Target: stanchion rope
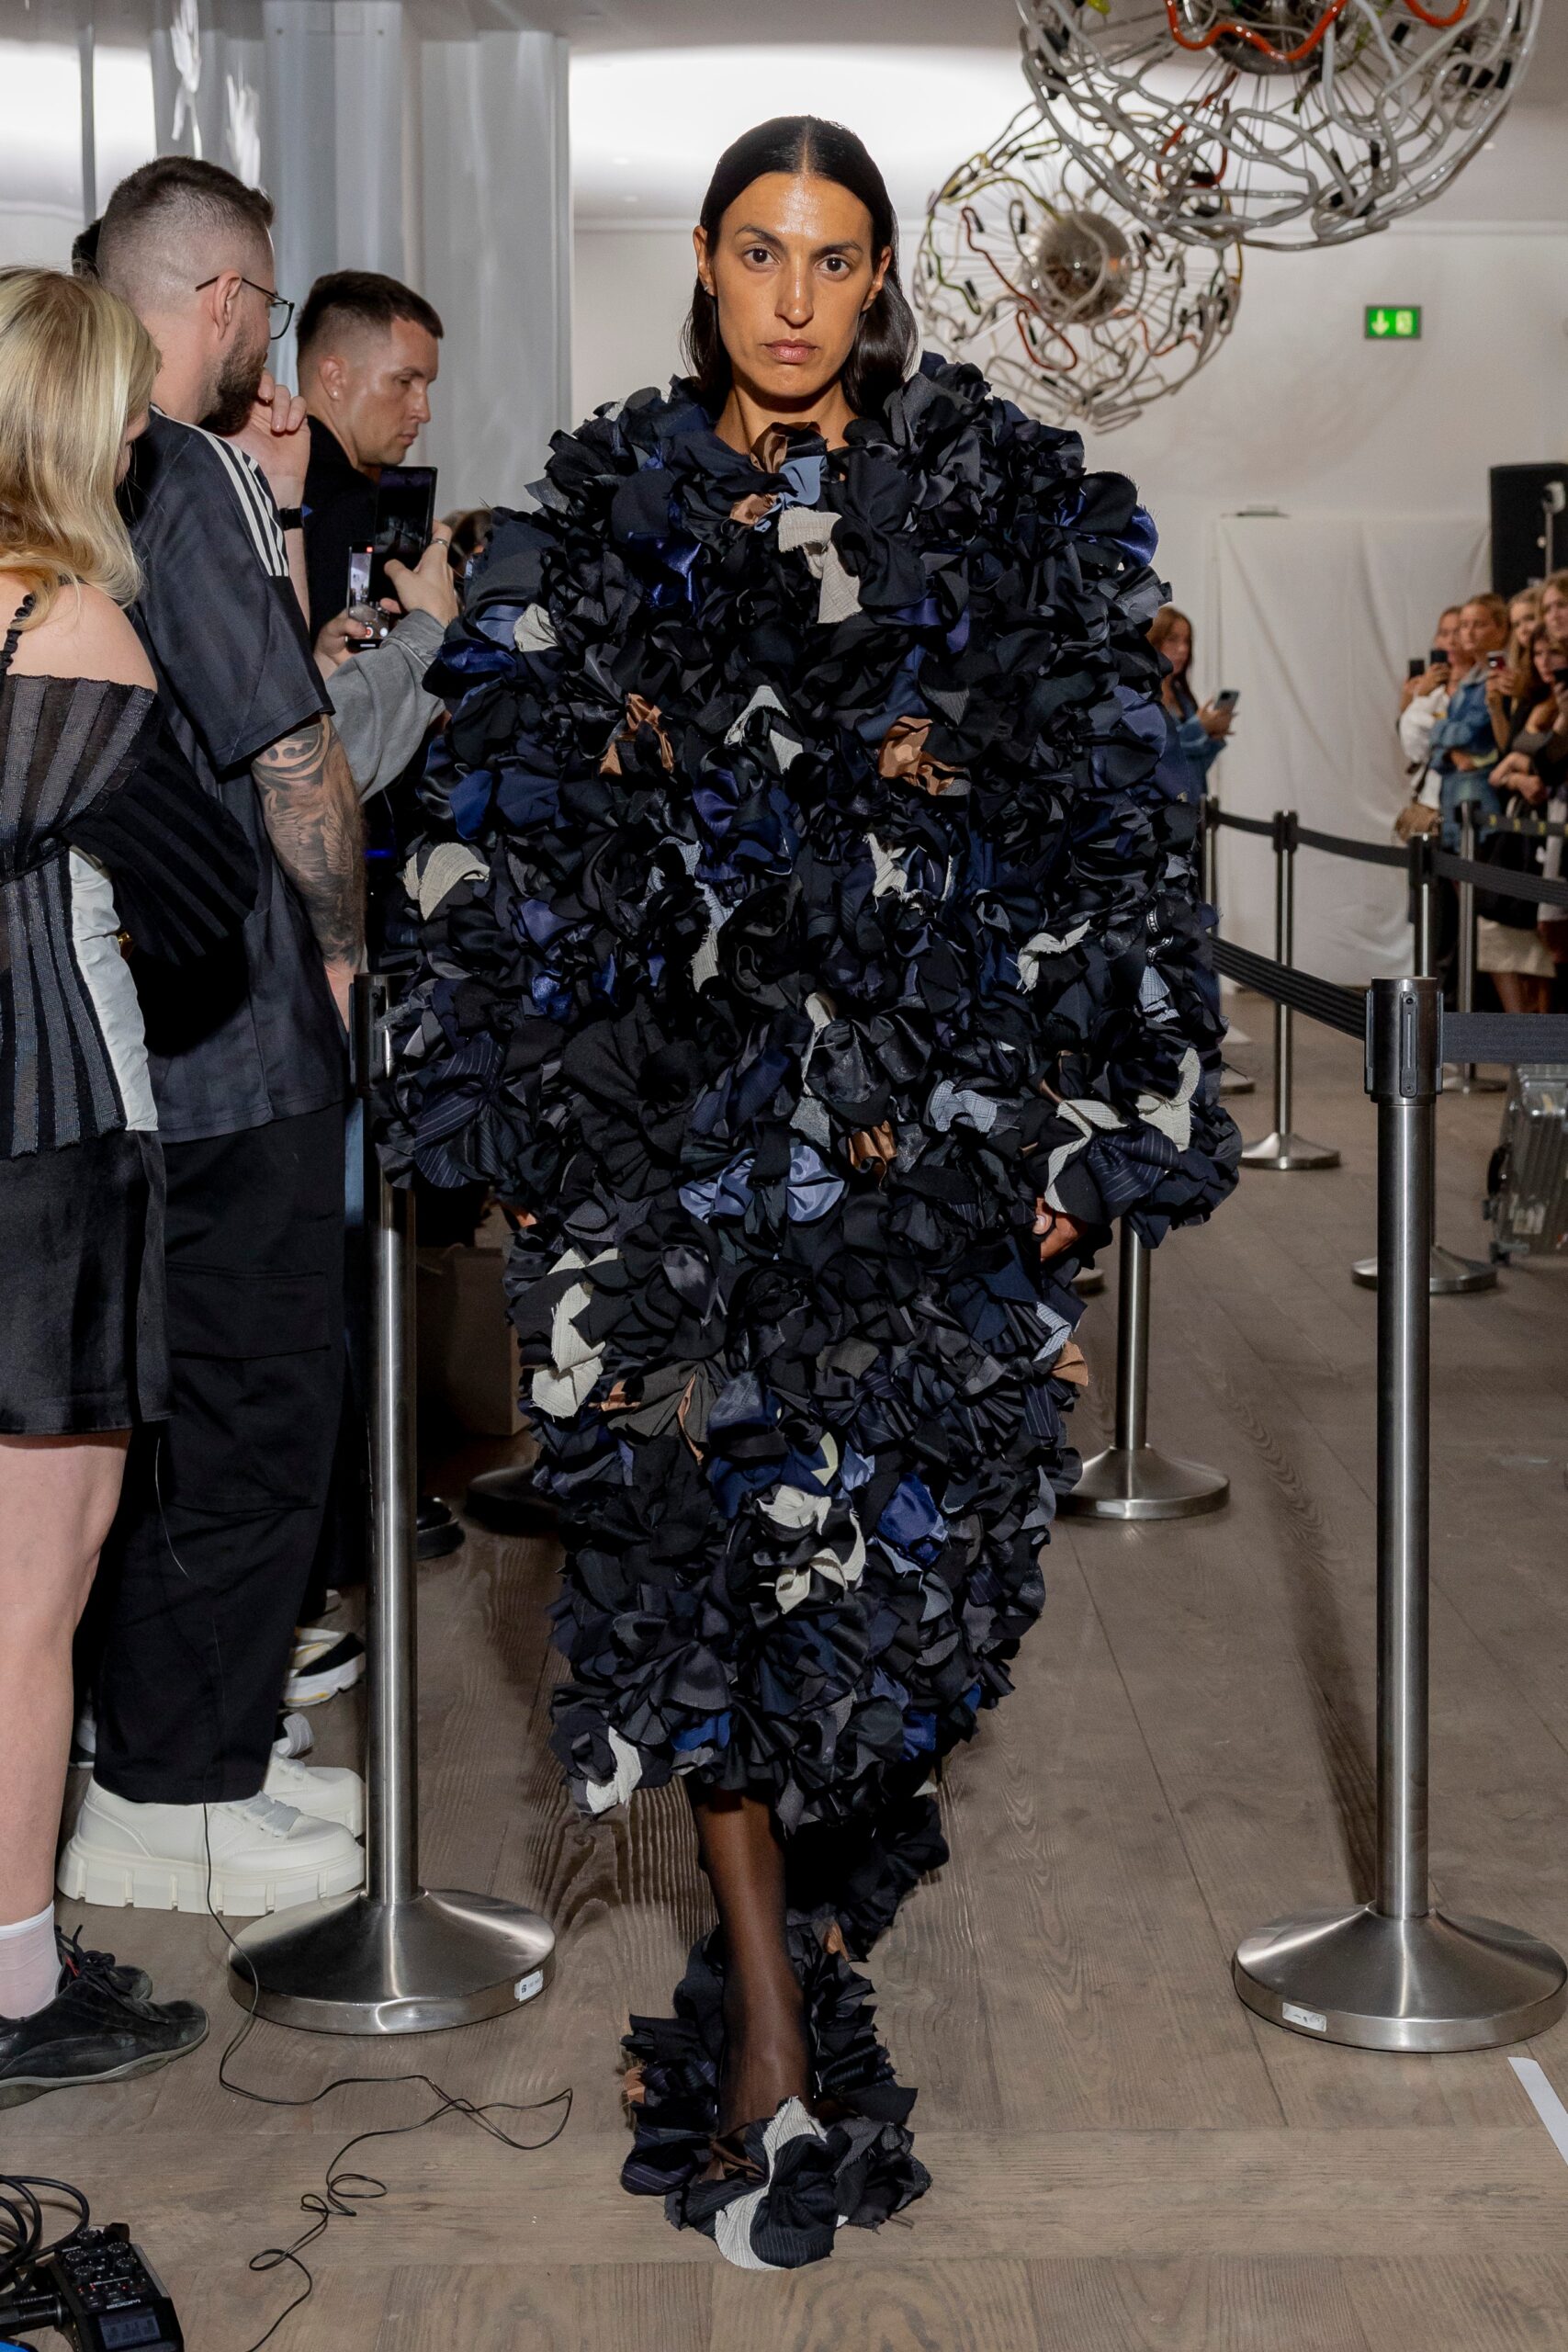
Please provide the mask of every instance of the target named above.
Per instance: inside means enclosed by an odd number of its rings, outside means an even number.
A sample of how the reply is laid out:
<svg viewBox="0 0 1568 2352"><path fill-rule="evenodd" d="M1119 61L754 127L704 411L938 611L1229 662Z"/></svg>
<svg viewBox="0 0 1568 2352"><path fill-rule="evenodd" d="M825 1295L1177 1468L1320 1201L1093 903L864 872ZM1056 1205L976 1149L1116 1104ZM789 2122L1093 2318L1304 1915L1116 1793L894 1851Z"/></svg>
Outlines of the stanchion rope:
<svg viewBox="0 0 1568 2352"><path fill-rule="evenodd" d="M1568 910L1568 881L1520 875L1438 850L1432 860L1434 872L1458 882L1472 884L1493 893Z"/></svg>
<svg viewBox="0 0 1568 2352"><path fill-rule="evenodd" d="M1211 821L1215 825L1273 841L1275 829L1273 821L1250 819L1224 810L1211 803L1213 811Z"/></svg>
<svg viewBox="0 0 1568 2352"><path fill-rule="evenodd" d="M1366 991L1341 987L1315 975L1280 965L1276 960L1216 936L1210 940L1215 967L1225 975L1343 1034L1362 1039L1366 1024Z"/></svg>
<svg viewBox="0 0 1568 2352"><path fill-rule="evenodd" d="M1549 821L1514 816L1488 815L1475 818L1476 832L1506 833L1537 839L1555 839L1568 836L1568 823L1557 820Z"/></svg>
<svg viewBox="0 0 1568 2352"><path fill-rule="evenodd" d="M1393 844L1358 841L1322 832L1298 825L1295 837L1298 843L1326 854L1399 869L1402 873L1408 872L1409 859L1406 849Z"/></svg>

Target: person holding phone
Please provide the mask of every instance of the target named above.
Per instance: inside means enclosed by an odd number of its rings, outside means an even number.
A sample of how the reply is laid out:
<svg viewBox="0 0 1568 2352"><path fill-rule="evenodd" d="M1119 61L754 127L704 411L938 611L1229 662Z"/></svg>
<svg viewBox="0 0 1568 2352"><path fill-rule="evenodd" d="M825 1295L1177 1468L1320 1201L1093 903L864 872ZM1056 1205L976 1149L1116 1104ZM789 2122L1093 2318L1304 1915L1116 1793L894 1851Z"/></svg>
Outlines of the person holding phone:
<svg viewBox="0 0 1568 2352"><path fill-rule="evenodd" d="M304 547L312 629L317 635L348 605L352 552L378 542L378 489L384 470L406 469L411 449L431 415L430 395L439 372L443 322L433 306L412 288L378 272L346 270L327 274L314 282L302 307L297 330L300 389L309 421L310 453L304 490ZM402 561L415 562L431 538L432 506L425 504L423 533L396 551ZM384 590L379 579L371 585L373 598Z"/></svg>
<svg viewBox="0 0 1568 2352"><path fill-rule="evenodd" d="M1149 628L1149 641L1168 665L1161 697L1169 733L1169 753L1173 768L1186 776L1190 798L1201 798L1207 791L1209 775L1223 750L1232 726L1239 695L1230 689L1200 706L1190 678L1194 635L1190 618L1171 604L1160 607Z"/></svg>

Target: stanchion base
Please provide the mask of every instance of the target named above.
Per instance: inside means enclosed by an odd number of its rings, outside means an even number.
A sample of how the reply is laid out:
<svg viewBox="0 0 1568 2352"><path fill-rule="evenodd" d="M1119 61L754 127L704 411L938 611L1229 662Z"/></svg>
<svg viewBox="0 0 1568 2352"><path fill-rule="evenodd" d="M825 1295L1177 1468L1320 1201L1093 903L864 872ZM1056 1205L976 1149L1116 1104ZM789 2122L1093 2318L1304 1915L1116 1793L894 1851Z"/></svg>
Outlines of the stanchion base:
<svg viewBox="0 0 1568 2352"><path fill-rule="evenodd" d="M1276 1131L1241 1150L1241 1165L1283 1172L1336 1168L1340 1164L1340 1153L1333 1148L1317 1145L1292 1133L1282 1135Z"/></svg>
<svg viewBox="0 0 1568 2352"><path fill-rule="evenodd" d="M1472 1295L1497 1288L1496 1268L1489 1263L1462 1257L1434 1244L1429 1256L1428 1295ZM1378 1262L1375 1257L1355 1262L1351 1270L1352 1280L1360 1286L1375 1290L1378 1286Z"/></svg>
<svg viewBox="0 0 1568 2352"><path fill-rule="evenodd" d="M1077 1487L1060 1498L1058 1509L1062 1515L1126 1521L1174 1519L1200 1515L1221 1508L1228 1498L1229 1478L1201 1464L1168 1457L1147 1446L1134 1449L1111 1447L1087 1461Z"/></svg>
<svg viewBox="0 0 1568 2352"><path fill-rule="evenodd" d="M1399 1921L1363 1906L1348 1912L1321 1912L1277 1922L1241 1943L1232 1966L1235 1991L1258 2017L1304 2036L1371 2050L1437 2053L1501 2046L1531 2038L1554 2024L1568 2006L1568 1967L1554 1950L1518 1930L1492 1921L1432 1915Z"/></svg>
<svg viewBox="0 0 1568 2352"><path fill-rule="evenodd" d="M1218 1091L1222 1098L1251 1094L1256 1089L1256 1081L1253 1077L1228 1063L1222 1063Z"/></svg>
<svg viewBox="0 0 1568 2352"><path fill-rule="evenodd" d="M259 1922L236 1939L243 1961L231 1960L230 1991L239 2005L271 2021L310 2031L375 2036L437 2030L505 2014L542 1992L553 1973L556 1934L540 1915L485 1894L426 1891L389 1905L361 1894L314 1905Z"/></svg>
<svg viewBox="0 0 1568 2352"><path fill-rule="evenodd" d="M1073 1277L1072 1286L1079 1295L1086 1298L1100 1295L1105 1288L1105 1277L1101 1269L1090 1266L1082 1269Z"/></svg>

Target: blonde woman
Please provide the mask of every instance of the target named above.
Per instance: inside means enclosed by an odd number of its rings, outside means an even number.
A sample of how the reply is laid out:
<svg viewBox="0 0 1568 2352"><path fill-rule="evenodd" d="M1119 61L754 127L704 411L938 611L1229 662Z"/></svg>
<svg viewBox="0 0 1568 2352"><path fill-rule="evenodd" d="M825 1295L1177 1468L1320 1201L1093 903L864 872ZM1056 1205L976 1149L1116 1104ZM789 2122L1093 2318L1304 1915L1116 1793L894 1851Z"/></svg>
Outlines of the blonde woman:
<svg viewBox="0 0 1568 2352"><path fill-rule="evenodd" d="M157 355L133 314L98 283L38 269L0 270L0 1261L6 1269L6 1312L0 1322L0 2108L69 2084L120 2078L161 2064L203 2039L207 2019L191 2003L153 2004L146 1977L64 1939L55 1928L51 1887L72 1713L72 1641L118 1501L130 1429L166 1413L161 1164L130 950L174 962L215 946L241 923L254 893L254 865L240 830L201 790L163 728L149 664L125 613L138 572L114 496L148 409Z"/></svg>

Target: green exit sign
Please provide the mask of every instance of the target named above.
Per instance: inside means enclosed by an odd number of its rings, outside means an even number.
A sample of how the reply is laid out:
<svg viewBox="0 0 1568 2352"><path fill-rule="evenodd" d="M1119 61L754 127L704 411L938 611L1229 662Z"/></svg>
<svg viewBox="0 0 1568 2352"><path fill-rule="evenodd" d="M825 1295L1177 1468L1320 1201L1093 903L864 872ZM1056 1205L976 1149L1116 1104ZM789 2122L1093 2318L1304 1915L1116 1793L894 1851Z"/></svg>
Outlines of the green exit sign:
<svg viewBox="0 0 1568 2352"><path fill-rule="evenodd" d="M1367 305L1364 315L1364 334L1366 339L1376 341L1409 341L1421 339L1423 312L1419 306L1379 305Z"/></svg>

